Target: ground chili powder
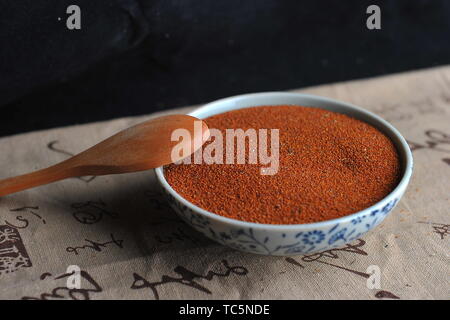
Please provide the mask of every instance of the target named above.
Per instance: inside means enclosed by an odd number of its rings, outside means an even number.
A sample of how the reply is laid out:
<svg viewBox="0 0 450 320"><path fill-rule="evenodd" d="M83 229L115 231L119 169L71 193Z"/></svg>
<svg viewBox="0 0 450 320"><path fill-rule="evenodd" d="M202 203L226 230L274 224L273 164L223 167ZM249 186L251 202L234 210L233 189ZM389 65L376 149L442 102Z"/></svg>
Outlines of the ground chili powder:
<svg viewBox="0 0 450 320"><path fill-rule="evenodd" d="M183 197L194 204L211 212L230 218L251 222L271 224L298 224L322 221L341 217L369 207L383 198L397 185L400 173L399 157L393 143L380 131L368 124L345 115L317 108L292 106L269 106L242 109L224 113L205 119L209 127L222 130L225 136L225 129L245 129L254 128L279 129L279 172L274 175L260 175L262 165L244 164L173 164L165 167L165 176L169 184Z"/></svg>

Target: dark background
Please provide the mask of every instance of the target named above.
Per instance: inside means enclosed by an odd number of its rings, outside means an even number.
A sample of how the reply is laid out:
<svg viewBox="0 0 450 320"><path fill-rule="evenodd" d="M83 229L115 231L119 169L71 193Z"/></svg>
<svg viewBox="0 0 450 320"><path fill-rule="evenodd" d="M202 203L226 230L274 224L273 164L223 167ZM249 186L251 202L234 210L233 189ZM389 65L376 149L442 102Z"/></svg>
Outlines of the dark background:
<svg viewBox="0 0 450 320"><path fill-rule="evenodd" d="M250 92L291 89L325 83L368 77L450 63L450 0L396 0L374 1L352 0L338 1L270 0L83 0L38 1L34 0L1 0L0 6L0 136L34 130L132 115L146 114L159 110L200 103L227 96ZM371 3L381 6L382 30L368 30L366 26L366 9ZM81 7L81 30L67 30L66 25L66 7L74 3Z"/></svg>

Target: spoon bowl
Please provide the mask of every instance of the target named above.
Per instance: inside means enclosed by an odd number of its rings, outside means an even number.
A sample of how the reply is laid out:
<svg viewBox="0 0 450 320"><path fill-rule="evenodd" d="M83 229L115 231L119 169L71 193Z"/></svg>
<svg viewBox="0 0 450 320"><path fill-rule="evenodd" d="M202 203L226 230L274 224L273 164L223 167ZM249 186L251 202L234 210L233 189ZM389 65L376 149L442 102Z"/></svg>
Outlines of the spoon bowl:
<svg viewBox="0 0 450 320"><path fill-rule="evenodd" d="M199 149L209 136L209 129L204 122L192 116L186 115L167 115L141 123L120 132L65 161L45 169L16 177L0 180L0 196L2 196L41 185L72 177L92 175L101 175L125 173L147 170L181 160ZM184 134L183 139L173 139L173 133L180 129ZM174 148L178 144L183 152L173 153Z"/></svg>

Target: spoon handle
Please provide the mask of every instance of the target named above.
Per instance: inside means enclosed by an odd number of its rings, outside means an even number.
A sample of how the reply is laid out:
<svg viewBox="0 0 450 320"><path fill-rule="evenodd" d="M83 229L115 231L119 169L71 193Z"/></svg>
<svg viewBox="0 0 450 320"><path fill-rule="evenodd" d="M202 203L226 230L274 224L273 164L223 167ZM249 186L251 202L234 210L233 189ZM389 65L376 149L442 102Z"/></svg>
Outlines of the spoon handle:
<svg viewBox="0 0 450 320"><path fill-rule="evenodd" d="M0 197L6 195L24 190L38 186L47 184L64 179L75 176L78 174L70 164L69 166L67 162L62 162L50 167L30 173L18 176L0 180Z"/></svg>

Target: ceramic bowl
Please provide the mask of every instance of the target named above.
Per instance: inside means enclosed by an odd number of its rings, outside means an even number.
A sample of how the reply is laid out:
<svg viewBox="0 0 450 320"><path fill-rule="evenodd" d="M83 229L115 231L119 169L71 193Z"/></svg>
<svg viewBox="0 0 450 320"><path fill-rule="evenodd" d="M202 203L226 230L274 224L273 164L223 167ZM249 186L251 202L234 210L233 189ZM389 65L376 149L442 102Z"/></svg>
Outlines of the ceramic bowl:
<svg viewBox="0 0 450 320"><path fill-rule="evenodd" d="M252 223L227 218L205 210L189 202L177 193L166 181L162 167L156 168L156 176L170 205L184 221L203 234L219 243L244 252L267 255L285 256L307 254L339 247L360 237L381 223L394 208L401 198L407 187L412 173L413 163L412 155L407 143L400 133L390 124L378 116L359 107L346 103L322 97L303 94L275 92L268 92L236 96L212 102L194 111L190 114L201 119L214 115L237 109L257 106L272 105L297 105L323 108L332 111L349 115L372 125L380 130L392 140L396 147L401 158L402 170L402 177L396 188L382 200L367 209L336 219L316 223L287 225L276 225Z"/></svg>

